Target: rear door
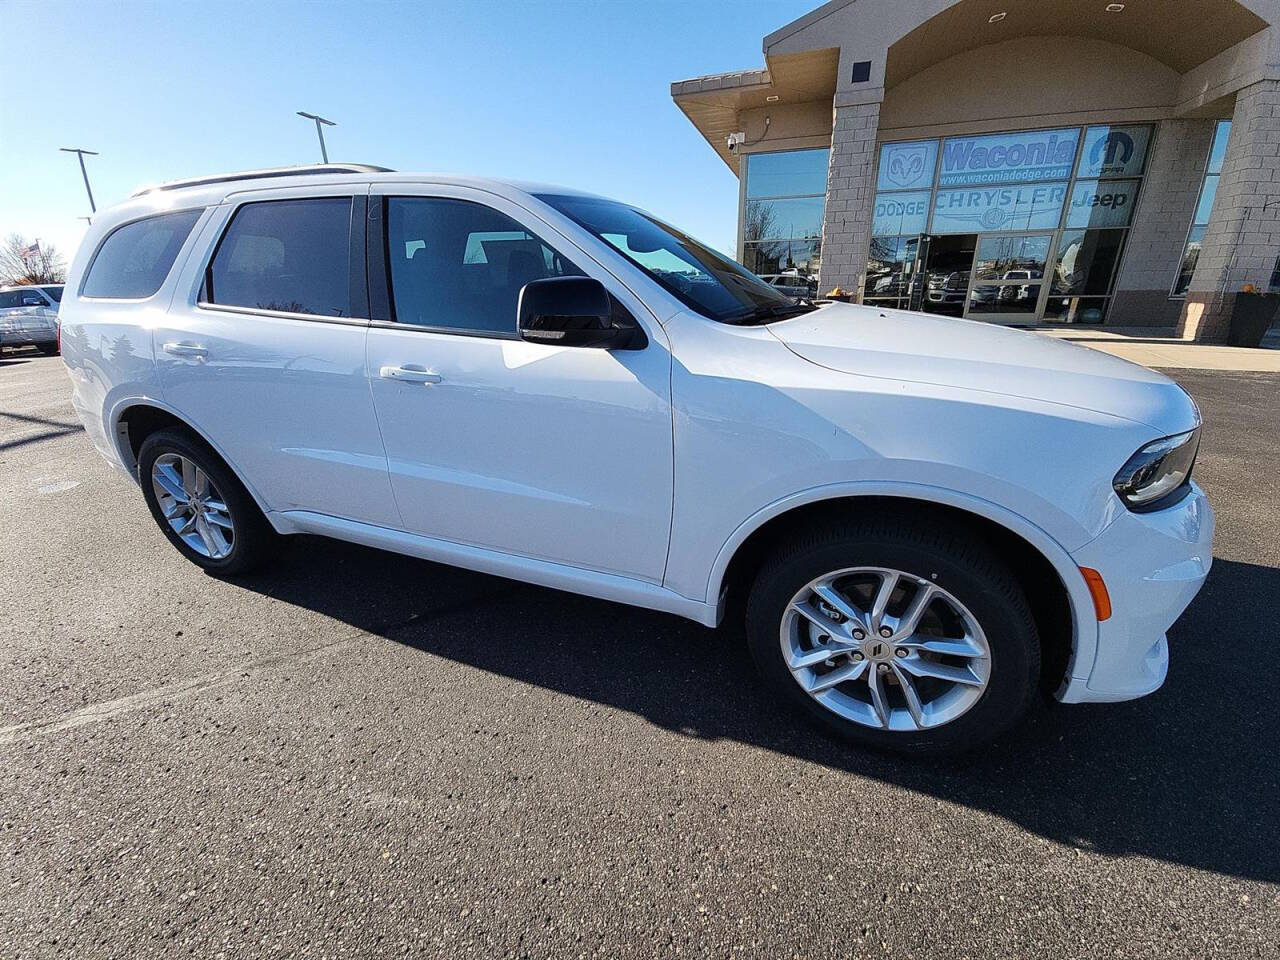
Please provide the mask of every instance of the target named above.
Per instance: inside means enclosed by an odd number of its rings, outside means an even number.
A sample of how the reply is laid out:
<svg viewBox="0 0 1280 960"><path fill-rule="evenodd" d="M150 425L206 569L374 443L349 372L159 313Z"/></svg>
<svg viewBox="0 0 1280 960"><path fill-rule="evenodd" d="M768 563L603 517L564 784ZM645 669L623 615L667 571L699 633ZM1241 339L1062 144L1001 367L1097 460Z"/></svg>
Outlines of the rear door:
<svg viewBox="0 0 1280 960"><path fill-rule="evenodd" d="M214 442L273 510L312 512L386 526L399 525L363 364L368 317L363 245L368 184L340 185L242 194L215 211L188 266L172 308L154 329L155 354L165 400Z"/></svg>
<svg viewBox="0 0 1280 960"><path fill-rule="evenodd" d="M445 186L377 184L370 198L372 214L386 240L373 245L370 280L374 317L369 336L368 370L397 500L406 528L415 533L512 554L661 583L669 538L672 496L671 360L664 332L623 285L548 225L509 200L484 191ZM629 311L646 330L649 344L640 350L605 350L525 342L516 334L516 303L523 284L540 278L584 274L600 279L615 297L616 309ZM390 312L379 315L379 299Z"/></svg>

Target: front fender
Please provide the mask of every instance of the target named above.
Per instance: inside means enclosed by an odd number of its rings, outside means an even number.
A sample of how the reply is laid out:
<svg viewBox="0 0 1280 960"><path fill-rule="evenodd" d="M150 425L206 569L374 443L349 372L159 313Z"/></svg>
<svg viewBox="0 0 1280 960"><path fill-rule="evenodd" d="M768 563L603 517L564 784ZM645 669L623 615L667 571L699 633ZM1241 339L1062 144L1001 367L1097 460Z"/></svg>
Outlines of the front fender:
<svg viewBox="0 0 1280 960"><path fill-rule="evenodd" d="M779 499L757 511L737 528L722 545L709 572L703 596L709 604L721 597L726 574L734 555L750 536L770 521L798 508L821 502L860 497L890 497L948 506L993 522L1021 538L1039 552L1053 567L1066 589L1072 614L1072 650L1067 677L1085 676L1094 661L1098 642L1098 623L1091 594L1074 560L1060 542L1035 523L991 501L955 490L909 482L855 481L816 486Z"/></svg>

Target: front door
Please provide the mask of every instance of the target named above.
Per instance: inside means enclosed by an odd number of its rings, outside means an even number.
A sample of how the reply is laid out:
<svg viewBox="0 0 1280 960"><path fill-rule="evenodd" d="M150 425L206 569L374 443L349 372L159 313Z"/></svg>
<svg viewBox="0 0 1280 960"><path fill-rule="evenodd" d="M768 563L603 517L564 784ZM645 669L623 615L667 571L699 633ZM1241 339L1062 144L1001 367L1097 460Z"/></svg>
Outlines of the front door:
<svg viewBox="0 0 1280 960"><path fill-rule="evenodd" d="M1032 323L1040 315L1042 296L1045 291L1046 266L1052 239L1052 234L1008 234L979 236L975 254L965 313L967 318L1007 323Z"/></svg>
<svg viewBox="0 0 1280 960"><path fill-rule="evenodd" d="M669 354L660 325L644 322L649 345L639 350L560 347L522 341L515 328L520 287L533 279L586 273L606 283L621 308L642 316L644 308L624 287L549 226L513 203L490 194L458 188L405 186L391 186L371 197L371 222L386 232L370 270L375 321L369 332L367 369L403 526L411 532L500 552L661 583L669 538L673 481ZM389 294L389 316L378 321L379 283Z"/></svg>

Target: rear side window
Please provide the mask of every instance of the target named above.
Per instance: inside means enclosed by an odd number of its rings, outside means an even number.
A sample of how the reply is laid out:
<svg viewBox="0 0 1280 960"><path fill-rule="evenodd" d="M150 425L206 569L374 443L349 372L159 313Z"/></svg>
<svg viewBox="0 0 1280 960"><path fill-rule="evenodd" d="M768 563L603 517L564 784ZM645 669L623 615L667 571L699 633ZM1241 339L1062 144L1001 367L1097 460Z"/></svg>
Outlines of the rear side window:
<svg viewBox="0 0 1280 960"><path fill-rule="evenodd" d="M195 209L160 215L126 224L113 230L101 244L91 263L81 290L81 296L92 298L142 299L154 295L162 285L188 236L203 210Z"/></svg>
<svg viewBox="0 0 1280 960"><path fill-rule="evenodd" d="M350 317L350 224L352 203L349 197L256 202L242 206L233 217L206 272L204 301L213 304L331 317Z"/></svg>
<svg viewBox="0 0 1280 960"><path fill-rule="evenodd" d="M16 290L11 291L0 291L0 309L9 308L16 308L24 306L24 296L31 297L30 291Z"/></svg>

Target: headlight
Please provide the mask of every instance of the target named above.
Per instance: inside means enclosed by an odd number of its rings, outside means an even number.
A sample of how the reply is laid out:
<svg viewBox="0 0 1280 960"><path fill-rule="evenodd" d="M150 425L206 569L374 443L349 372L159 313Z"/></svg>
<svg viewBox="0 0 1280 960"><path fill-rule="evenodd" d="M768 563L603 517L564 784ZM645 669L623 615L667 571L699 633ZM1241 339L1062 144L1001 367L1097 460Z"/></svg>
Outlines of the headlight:
<svg viewBox="0 0 1280 960"><path fill-rule="evenodd" d="M1160 439L1146 445L1136 452L1115 476L1112 487L1131 510L1156 509L1165 498L1177 493L1188 481L1197 455L1200 428L1191 431Z"/></svg>

